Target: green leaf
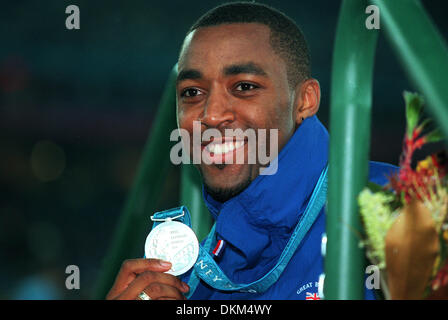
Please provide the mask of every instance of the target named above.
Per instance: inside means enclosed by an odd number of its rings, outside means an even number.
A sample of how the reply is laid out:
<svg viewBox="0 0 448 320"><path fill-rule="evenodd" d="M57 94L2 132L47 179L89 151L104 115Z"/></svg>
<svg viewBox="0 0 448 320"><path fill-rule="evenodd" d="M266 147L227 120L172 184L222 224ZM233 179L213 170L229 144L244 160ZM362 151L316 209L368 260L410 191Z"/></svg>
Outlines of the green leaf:
<svg viewBox="0 0 448 320"><path fill-rule="evenodd" d="M432 119L428 118L426 119L419 124L421 125L418 125L417 130L423 131L423 130L428 124L432 123Z"/></svg>
<svg viewBox="0 0 448 320"><path fill-rule="evenodd" d="M399 197L396 197L395 193L393 191L382 186L369 181L368 181L366 185L367 188L373 193L382 193L387 196L390 196L392 200L389 203L390 206L392 210L393 211L402 206L402 204Z"/></svg>
<svg viewBox="0 0 448 320"><path fill-rule="evenodd" d="M438 128L437 128L426 135L425 138L426 142L430 143L437 142L438 142L444 139L444 137L440 129Z"/></svg>
<svg viewBox="0 0 448 320"><path fill-rule="evenodd" d="M419 121L420 115L424 104L424 100L422 96L417 93L413 93L406 91L403 93L404 97L406 106L407 134L408 138L411 138L413 131L417 125Z"/></svg>
<svg viewBox="0 0 448 320"><path fill-rule="evenodd" d="M382 186L369 181L368 181L366 185L367 189L368 187L372 193L381 192L383 192L384 191Z"/></svg>

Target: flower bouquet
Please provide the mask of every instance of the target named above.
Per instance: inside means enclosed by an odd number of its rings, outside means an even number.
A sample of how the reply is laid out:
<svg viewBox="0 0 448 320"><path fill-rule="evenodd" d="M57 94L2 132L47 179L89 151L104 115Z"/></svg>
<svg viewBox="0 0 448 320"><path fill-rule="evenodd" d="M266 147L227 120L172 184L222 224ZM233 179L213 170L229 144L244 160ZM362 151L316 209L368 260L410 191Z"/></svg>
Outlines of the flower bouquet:
<svg viewBox="0 0 448 320"><path fill-rule="evenodd" d="M448 298L448 195L447 158L445 151L429 155L426 159L413 163L414 152L426 144L442 140L439 129L427 133L426 128L430 120L420 121L423 107L423 99L419 94L404 92L407 125L398 172L389 177L389 183L384 187L369 183L358 197L360 212L365 234L361 242L365 249L367 258L381 270L381 288L386 299L437 299Z"/></svg>

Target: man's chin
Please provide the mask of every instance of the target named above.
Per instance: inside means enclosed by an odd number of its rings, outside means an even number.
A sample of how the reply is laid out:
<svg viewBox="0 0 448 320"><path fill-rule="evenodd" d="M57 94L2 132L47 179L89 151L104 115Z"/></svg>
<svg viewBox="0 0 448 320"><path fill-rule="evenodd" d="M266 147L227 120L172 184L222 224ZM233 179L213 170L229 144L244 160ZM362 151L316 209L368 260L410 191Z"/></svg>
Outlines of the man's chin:
<svg viewBox="0 0 448 320"><path fill-rule="evenodd" d="M208 173L204 174L203 168L198 168L201 173L204 186L206 192L210 195L216 200L220 202L225 202L230 199L238 195L249 186L252 181L251 177L249 173L236 175L232 179L232 175L225 174L221 180L218 175L213 175L213 177L207 177ZM227 166L225 165L214 165L217 166ZM224 167L218 169L224 169Z"/></svg>
<svg viewBox="0 0 448 320"><path fill-rule="evenodd" d="M233 186L216 186L210 185L204 182L204 187L207 193L213 197L213 199L222 203L236 196L246 189L250 184L251 180L249 176L247 179Z"/></svg>

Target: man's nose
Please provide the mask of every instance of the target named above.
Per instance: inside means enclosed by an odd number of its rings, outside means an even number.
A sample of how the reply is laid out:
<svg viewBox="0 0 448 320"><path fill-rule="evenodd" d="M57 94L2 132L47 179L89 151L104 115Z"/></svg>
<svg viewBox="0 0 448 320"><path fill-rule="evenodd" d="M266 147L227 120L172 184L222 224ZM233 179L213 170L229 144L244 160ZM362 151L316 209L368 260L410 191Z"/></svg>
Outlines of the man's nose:
<svg viewBox="0 0 448 320"><path fill-rule="evenodd" d="M235 120L235 115L232 107L225 93L213 90L213 91L209 93L203 112L200 118L201 123L208 127L218 128L227 125Z"/></svg>

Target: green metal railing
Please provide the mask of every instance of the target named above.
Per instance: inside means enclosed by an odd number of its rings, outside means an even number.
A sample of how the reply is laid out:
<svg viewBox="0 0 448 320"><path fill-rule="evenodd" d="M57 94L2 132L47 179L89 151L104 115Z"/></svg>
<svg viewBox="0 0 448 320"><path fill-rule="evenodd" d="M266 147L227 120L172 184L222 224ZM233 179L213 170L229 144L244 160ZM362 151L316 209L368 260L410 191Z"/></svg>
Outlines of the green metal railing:
<svg viewBox="0 0 448 320"><path fill-rule="evenodd" d="M372 74L377 35L377 30L368 30L365 26L365 9L371 3L362 0L344 0L341 7L335 43L332 76L330 123L331 136L330 141L329 189L327 220L327 255L325 259L325 271L326 275L324 289L325 299L362 299L364 291L364 260L363 253L358 244L359 240L357 233L361 230L356 197L367 182L367 171L370 137L372 82ZM379 7L381 20L380 24L407 74L420 92L425 96L429 110L437 121L446 136L448 136L448 92L446 83L448 72L448 48L418 0L371 0L372 4Z"/></svg>
<svg viewBox="0 0 448 320"><path fill-rule="evenodd" d="M359 230L361 226L357 214L356 196L365 185L368 174L368 161L370 138L370 128L373 69L375 52L378 30L368 30L365 26L365 16L366 1L351 0L343 1L341 9L335 42L333 61L330 114L330 147L328 205L327 224L326 230L327 236L327 254L325 258L326 271L325 286L325 297L334 298L360 298L364 289L361 286L363 274L362 266L364 261L362 251L358 244L359 239L352 229Z"/></svg>
<svg viewBox="0 0 448 320"><path fill-rule="evenodd" d="M94 294L94 299L103 299L111 287L123 261L127 259L142 256L144 252L143 247L145 234L150 226L150 215L156 210L157 200L161 194L163 182L167 175L171 165L169 157L170 151L169 137L172 130L176 128L175 91L175 79L177 75L177 69L173 68L164 91L155 120L141 158L135 180L117 225L115 235L108 251L104 259L98 282Z"/></svg>
<svg viewBox="0 0 448 320"><path fill-rule="evenodd" d="M143 247L146 236L151 227L150 217L157 209L157 200L161 194L164 181L168 175L169 171L174 169L169 157L172 145L177 142L170 143L170 133L177 128L176 119L176 100L175 85L177 74L177 64L172 70L165 87L148 141L144 149L134 183L117 225L116 232L111 245L104 260L99 279L93 294L95 299L103 299L111 287L123 261L130 258L142 257L144 252ZM198 171L191 165L182 165L181 174L180 199L179 203L188 207L192 217L192 226L200 240L206 236L211 227L212 219L202 199L202 185Z"/></svg>
<svg viewBox="0 0 448 320"><path fill-rule="evenodd" d="M328 239L325 262L325 299L362 299L364 291L364 254L358 245L359 239L356 233L361 228L356 199L358 194L367 182L371 115L373 66L378 30L367 30L365 26L365 9L370 3L366 0L344 0L341 7L335 43L332 76L330 123L330 158L327 224L326 230ZM122 262L128 258L142 256L144 239L150 227L150 216L157 208L157 201L162 191L160 187L172 166L169 159L170 148L169 135L176 127L175 87L176 67L173 67L159 106L157 115L140 163L136 178L117 226L116 234L104 261L94 298L103 299L111 287ZM385 30L388 39L401 61L406 72L426 99L430 111L448 137L448 91L444 81L448 74L448 48L418 0L371 0L381 11L381 30ZM180 203L187 205L192 214L193 228L201 240L207 233L211 225L211 219L201 198L201 184L198 172L190 165L183 165L181 175Z"/></svg>
<svg viewBox="0 0 448 320"><path fill-rule="evenodd" d="M192 226L199 240L204 239L210 231L213 221L206 207L202 197L202 184L198 170L191 165L183 165L181 177L181 199L180 203L187 206L191 214Z"/></svg>

